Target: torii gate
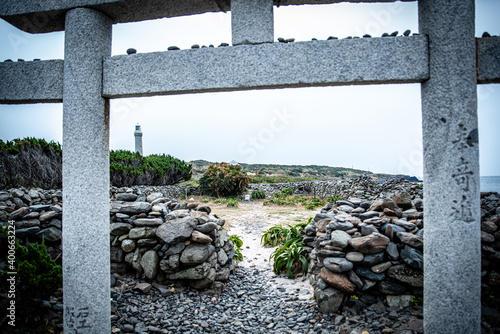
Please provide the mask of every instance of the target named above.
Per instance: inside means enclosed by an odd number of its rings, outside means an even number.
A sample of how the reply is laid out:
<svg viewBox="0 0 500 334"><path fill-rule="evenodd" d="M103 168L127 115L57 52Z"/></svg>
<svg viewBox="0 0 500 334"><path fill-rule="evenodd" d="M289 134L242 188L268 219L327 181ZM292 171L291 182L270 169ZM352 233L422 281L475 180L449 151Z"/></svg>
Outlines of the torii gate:
<svg viewBox="0 0 500 334"><path fill-rule="evenodd" d="M408 37L354 39L285 43L273 43L273 5L328 4L347 0L169 0L63 0L0 0L0 17L26 32L39 33L65 30L65 59L33 62L0 63L0 104L63 102L63 187L64 204L63 253L64 329L66 333L110 333L109 178L109 98L276 88L393 83L421 83L424 159L425 248L424 253L424 328L426 333L480 333L480 211L477 115L477 83L500 83L500 37L474 39L475 0L419 0L419 35ZM111 24L230 10L232 17L232 46L115 56L111 57ZM349 2L394 2L394 0L350 0Z"/></svg>

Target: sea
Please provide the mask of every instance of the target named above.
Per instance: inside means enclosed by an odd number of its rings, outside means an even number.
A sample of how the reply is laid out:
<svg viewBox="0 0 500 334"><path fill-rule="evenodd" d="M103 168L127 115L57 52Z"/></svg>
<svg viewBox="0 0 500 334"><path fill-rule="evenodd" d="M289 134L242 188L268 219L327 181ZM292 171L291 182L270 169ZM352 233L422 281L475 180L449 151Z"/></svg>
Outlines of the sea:
<svg viewBox="0 0 500 334"><path fill-rule="evenodd" d="M496 192L500 193L500 176L480 176L480 191L483 192Z"/></svg>

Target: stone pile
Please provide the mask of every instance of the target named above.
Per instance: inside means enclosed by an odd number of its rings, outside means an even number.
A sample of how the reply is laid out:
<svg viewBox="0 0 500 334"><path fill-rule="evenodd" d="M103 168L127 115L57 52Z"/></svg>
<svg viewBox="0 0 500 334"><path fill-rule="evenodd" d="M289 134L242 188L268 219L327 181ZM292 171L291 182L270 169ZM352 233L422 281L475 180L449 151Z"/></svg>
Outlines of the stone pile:
<svg viewBox="0 0 500 334"><path fill-rule="evenodd" d="M367 200L351 197L347 200L327 204L306 228L303 238L310 256L309 279L315 290L315 297L321 312L334 312L346 305L354 305L358 308L363 308L363 302L357 298L364 295L382 296L391 307L409 306L412 296L421 297L423 293L423 231L424 225L423 204L418 187L413 189L413 194L402 192L394 196L376 200ZM481 235L482 241L483 295L496 295L500 286L500 274L498 268L500 257L500 196L496 192L482 195L483 218ZM386 188L389 194L399 187L395 183L393 189ZM496 317L500 320L499 313L489 309Z"/></svg>
<svg viewBox="0 0 500 334"><path fill-rule="evenodd" d="M111 202L111 222L110 226L112 271L119 273L126 271L128 266L134 269L137 277L144 276L149 279L155 279L159 281L170 280L180 280L189 282L190 286L196 289L204 289L212 286L215 281L223 282L228 280L230 273L233 269L233 244L229 239L227 231L223 228L225 221L211 214L211 209L206 206L199 206L195 203L180 203L175 200L164 197L162 193L152 193L146 197L129 192L122 192L116 194L116 199Z"/></svg>
<svg viewBox="0 0 500 334"><path fill-rule="evenodd" d="M27 239L33 242L44 239L47 243L60 243L62 234L62 191L34 189L28 190L23 188L11 189L8 191L0 191L0 222L6 223L10 220L15 220L14 224L16 228L16 236L21 239Z"/></svg>

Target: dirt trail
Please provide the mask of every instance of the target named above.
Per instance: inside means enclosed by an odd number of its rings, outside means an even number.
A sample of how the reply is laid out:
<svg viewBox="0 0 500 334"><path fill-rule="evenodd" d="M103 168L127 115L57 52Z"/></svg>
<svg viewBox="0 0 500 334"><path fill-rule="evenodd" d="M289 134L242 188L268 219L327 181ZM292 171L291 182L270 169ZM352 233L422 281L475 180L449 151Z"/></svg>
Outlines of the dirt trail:
<svg viewBox="0 0 500 334"><path fill-rule="evenodd" d="M315 211L306 210L303 206L264 206L262 201L239 202L239 208L229 208L224 204L207 203L211 208L213 213L226 220L226 227L230 234L235 234L241 237L243 241L242 253L245 259L238 265L248 268L253 268L269 273L269 279L287 292L294 291L299 298L308 299L312 297L313 291L308 281L301 278L293 279L287 279L285 275L275 275L272 270L272 263L268 260L274 248L261 246L260 241L262 233L270 227L279 224L285 225L290 224L295 224L307 221L308 217L314 216Z"/></svg>

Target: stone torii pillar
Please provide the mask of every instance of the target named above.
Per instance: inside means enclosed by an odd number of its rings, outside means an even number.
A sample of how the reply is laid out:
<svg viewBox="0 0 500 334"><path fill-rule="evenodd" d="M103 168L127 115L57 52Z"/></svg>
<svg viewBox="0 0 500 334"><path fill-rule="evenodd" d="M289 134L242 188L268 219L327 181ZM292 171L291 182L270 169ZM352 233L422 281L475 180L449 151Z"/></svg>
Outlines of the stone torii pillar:
<svg viewBox="0 0 500 334"><path fill-rule="evenodd" d="M112 22L107 16L95 10L87 8L75 8L66 13L65 32L64 84L63 93L63 186L63 279L64 301L64 330L70 333L109 333L111 327L110 286L109 204L109 100L102 97L103 57L111 55L111 42Z"/></svg>
<svg viewBox="0 0 500 334"><path fill-rule="evenodd" d="M481 311L481 280L480 276L481 264L479 162L477 111L477 88L475 32L475 0L419 0L419 31L429 37L429 60L430 78L421 84L424 161L424 206L425 210L424 233L424 333L480 333Z"/></svg>

